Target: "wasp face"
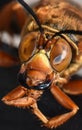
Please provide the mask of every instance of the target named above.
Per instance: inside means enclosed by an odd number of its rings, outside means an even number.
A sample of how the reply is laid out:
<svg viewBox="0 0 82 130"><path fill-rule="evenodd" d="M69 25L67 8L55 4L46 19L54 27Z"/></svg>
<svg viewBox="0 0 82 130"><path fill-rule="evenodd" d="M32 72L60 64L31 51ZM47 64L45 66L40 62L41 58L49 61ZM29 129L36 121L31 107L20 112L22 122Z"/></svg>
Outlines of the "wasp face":
<svg viewBox="0 0 82 130"><path fill-rule="evenodd" d="M32 33L27 34L21 42L19 49L19 55L22 62L24 62L20 70L19 76L19 80L23 85L29 87L27 88L42 89L49 87L51 83L55 80L56 76L57 73L62 71L70 64L72 56L72 53L70 45L62 38L53 38L50 40L48 40L45 36L43 41L41 41L39 33L34 32L30 32Z"/></svg>

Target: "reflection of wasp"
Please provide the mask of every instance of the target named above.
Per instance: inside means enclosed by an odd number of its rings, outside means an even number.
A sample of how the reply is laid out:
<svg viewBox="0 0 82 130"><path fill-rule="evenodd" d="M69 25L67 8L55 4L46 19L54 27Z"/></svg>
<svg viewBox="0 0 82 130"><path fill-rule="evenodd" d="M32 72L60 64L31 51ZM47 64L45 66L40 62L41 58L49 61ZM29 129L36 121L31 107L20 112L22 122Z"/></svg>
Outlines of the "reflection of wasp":
<svg viewBox="0 0 82 130"><path fill-rule="evenodd" d="M74 95L81 94L82 92L82 83L80 80L67 83L68 82L71 75L79 69L82 65L82 46L81 48L82 42L81 44L82 37L81 39L82 31L82 18L81 9L78 10L78 5L74 4L75 5L71 5L71 2L66 1L62 0L61 1L55 0L41 0L41 3L34 10L34 11L22 0L18 0L33 17L35 19L33 19L29 16L28 15L28 20L23 30L21 42L19 48L19 56L22 63L22 65L19 73L18 78L22 86L18 87L12 91L8 94L2 99L6 104L24 108L25 107L30 107L33 112L44 124L46 126L50 128L56 127L62 124L76 114L79 108L78 107L65 93L71 94ZM39 109L37 105L37 100L43 93L48 87L53 95L61 105L70 110L70 112L61 115L48 119L47 118ZM35 10L36 14L34 12Z"/></svg>

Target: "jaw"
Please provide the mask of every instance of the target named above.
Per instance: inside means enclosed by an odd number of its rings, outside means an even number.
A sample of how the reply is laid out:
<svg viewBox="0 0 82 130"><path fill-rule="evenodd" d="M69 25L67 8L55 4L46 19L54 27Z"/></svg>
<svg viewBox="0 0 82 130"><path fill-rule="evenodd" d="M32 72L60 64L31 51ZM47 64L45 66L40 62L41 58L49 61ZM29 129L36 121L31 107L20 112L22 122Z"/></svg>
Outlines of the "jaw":
<svg viewBox="0 0 82 130"><path fill-rule="evenodd" d="M46 74L41 71L35 70L28 70L27 73L26 84L28 84L28 86L36 86L46 80Z"/></svg>
<svg viewBox="0 0 82 130"><path fill-rule="evenodd" d="M35 89L40 90L46 89L51 85L53 77L53 73L47 74L46 74L41 71L33 70L29 70L27 74L26 82L27 86L31 89Z"/></svg>
<svg viewBox="0 0 82 130"><path fill-rule="evenodd" d="M45 54L45 53L40 51L40 52L34 55L31 60L23 64L19 73L23 74L24 75L23 78L24 76L23 80L25 81L25 86L26 84L28 88L33 88L33 89L37 88L36 89L38 88L43 89L50 86L51 82L53 78L53 74L51 73L53 73L53 69L52 69L50 64L49 61L49 60Z"/></svg>
<svg viewBox="0 0 82 130"><path fill-rule="evenodd" d="M34 70L32 70L20 71L23 73L19 73L18 78L19 81L21 85L29 89L42 90L49 88L54 78L54 73L52 72L48 74L47 74L41 71L37 70L32 69Z"/></svg>

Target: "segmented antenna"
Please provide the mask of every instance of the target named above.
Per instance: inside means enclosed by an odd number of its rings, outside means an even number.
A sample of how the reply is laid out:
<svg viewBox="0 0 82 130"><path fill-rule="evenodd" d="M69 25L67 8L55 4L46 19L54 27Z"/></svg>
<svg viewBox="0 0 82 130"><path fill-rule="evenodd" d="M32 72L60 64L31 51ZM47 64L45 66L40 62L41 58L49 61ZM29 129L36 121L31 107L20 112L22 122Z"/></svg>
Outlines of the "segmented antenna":
<svg viewBox="0 0 82 130"><path fill-rule="evenodd" d="M32 15L39 27L40 32L43 33L43 28L41 26L40 22L38 18L32 9L27 3L22 0L17 0L26 10L27 11Z"/></svg>

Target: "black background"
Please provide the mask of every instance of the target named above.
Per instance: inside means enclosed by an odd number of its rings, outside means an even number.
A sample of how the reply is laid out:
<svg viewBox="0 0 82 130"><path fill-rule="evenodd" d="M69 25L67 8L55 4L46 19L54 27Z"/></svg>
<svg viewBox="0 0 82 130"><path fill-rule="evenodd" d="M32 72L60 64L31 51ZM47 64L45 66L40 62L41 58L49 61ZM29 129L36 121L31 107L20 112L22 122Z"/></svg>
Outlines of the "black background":
<svg viewBox="0 0 82 130"><path fill-rule="evenodd" d="M0 130L34 130L32 129L39 130L49 130L43 126L41 125L43 125L28 109L24 109L12 107L5 105L1 100L2 97L18 85L17 76L17 74L19 70L20 66L13 66L15 67L5 68L0 68ZM50 117L63 113L68 111L65 109L55 101L49 91L48 89L43 95L38 103L39 107L43 113L45 113L46 116L50 116ZM71 97L79 107L80 109L77 114L64 124L55 129L58 130L82 130L82 95L78 96L71 96ZM5 3L9 2L9 0L0 0L0 8ZM75 77L76 79L78 78L76 77Z"/></svg>

